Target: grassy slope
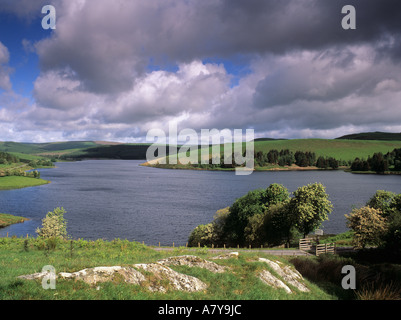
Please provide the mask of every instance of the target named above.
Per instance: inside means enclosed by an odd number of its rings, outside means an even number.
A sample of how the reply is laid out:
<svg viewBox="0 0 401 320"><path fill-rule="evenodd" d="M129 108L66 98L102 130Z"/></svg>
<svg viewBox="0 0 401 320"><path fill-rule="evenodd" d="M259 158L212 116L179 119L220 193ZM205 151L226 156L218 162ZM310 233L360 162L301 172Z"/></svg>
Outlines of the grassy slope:
<svg viewBox="0 0 401 320"><path fill-rule="evenodd" d="M293 152L300 151L306 151L315 152L317 156L329 157L333 157L339 160L352 161L357 157L366 159L370 156L377 152L381 152L384 154L397 148L401 148L401 141L389 141L355 140L320 139L296 139L292 140L279 140L257 141L254 142L254 146L255 152L262 151L266 153L273 149L279 150L288 149ZM212 155L212 149L210 146L209 150L209 154ZM221 153L225 152L223 146L221 146ZM245 151L245 144L242 145ZM200 151L199 153L199 162L200 160ZM174 166L178 168L183 166Z"/></svg>
<svg viewBox="0 0 401 320"><path fill-rule="evenodd" d="M25 218L8 214L4 214L0 213L0 228L2 228L13 224L20 223L27 220L29 219Z"/></svg>
<svg viewBox="0 0 401 320"><path fill-rule="evenodd" d="M18 189L43 185L48 183L50 182L46 180L20 176L8 176L4 177L0 177L0 190L5 190Z"/></svg>
<svg viewBox="0 0 401 320"><path fill-rule="evenodd" d="M310 151L315 152L317 156L334 157L340 160L353 160L357 157L366 158L377 152L387 153L395 148L401 148L401 141L361 140L323 139L295 139L293 140L277 140L255 141L255 151L262 151L267 152L272 149L289 149L294 152L297 151ZM26 143L4 142L0 142L0 151L10 152L15 154L21 158L31 158L40 155L47 155L72 154L78 158L82 157L99 158L145 159L146 151L149 144L133 144L107 145L88 141L78 142L70 141L72 142L30 144Z"/></svg>
<svg viewBox="0 0 401 320"><path fill-rule="evenodd" d="M57 155L61 153L67 153L76 151L96 146L98 145L97 143L88 141L71 141L67 142L43 143L28 143L6 142L0 142L0 151L7 152L15 155L21 159L33 160L42 158L39 155Z"/></svg>
<svg viewBox="0 0 401 320"><path fill-rule="evenodd" d="M272 149L276 149L280 151L282 149L288 149L294 152L297 151L308 151L315 152L317 156L333 157L339 160L354 160L356 157L365 158L372 155L377 152L387 153L395 148L401 148L401 141L383 141L361 140L344 140L310 139L298 139L296 140L256 141L255 143L255 151L262 151L267 152Z"/></svg>
<svg viewBox="0 0 401 320"><path fill-rule="evenodd" d="M55 267L56 273L63 272L74 272L86 268L98 266L131 266L137 263L150 263L166 257L188 254L196 255L206 259L218 255L202 248L194 251L178 248L171 252L154 250L138 243L119 240L109 242L98 240L94 242L79 240L73 242L72 247L69 241L62 244L58 244L55 250L47 250L35 239L30 239L24 243L24 239L2 238L0 242L0 299L24 299L55 300L66 299L70 300L85 299L91 300L114 299L121 300L125 299L146 300L152 299L161 300L195 299L200 300L285 300L289 299L316 300L334 299L331 295L326 293L314 284L307 282L309 287L312 291L308 293L297 292L291 295L286 294L283 290L273 289L261 282L256 276L258 270L269 269L267 265L256 261L259 257L269 257L263 254L253 251L241 253L239 259L215 260L216 263L232 267L231 271L218 274L199 268L191 268L184 266L171 267L175 270L198 278L208 284L210 288L205 292L190 293L171 291L165 294L159 293L153 293L141 286L122 283L117 280L109 283L99 284L100 290L78 281L57 280L56 291L42 289L40 281L28 281L18 280L17 276L39 272L44 266L49 264ZM287 263L284 258L273 257ZM149 278L150 282L156 279Z"/></svg>

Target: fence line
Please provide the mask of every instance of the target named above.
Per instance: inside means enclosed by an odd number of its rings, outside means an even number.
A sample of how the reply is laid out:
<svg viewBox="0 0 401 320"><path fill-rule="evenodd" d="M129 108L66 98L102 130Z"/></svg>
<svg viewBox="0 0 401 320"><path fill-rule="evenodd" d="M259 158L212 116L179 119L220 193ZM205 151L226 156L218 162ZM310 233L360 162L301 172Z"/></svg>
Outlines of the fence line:
<svg viewBox="0 0 401 320"><path fill-rule="evenodd" d="M332 243L328 244L320 244L316 246L316 256L320 256L318 255L323 254L330 253L335 254L335 247L336 249L335 243Z"/></svg>
<svg viewBox="0 0 401 320"><path fill-rule="evenodd" d="M299 249L302 251L314 251L317 257L318 256L322 254L330 253L335 254L336 252L336 247L335 243L323 244L312 245L311 239L306 238L304 239L300 239L299 242Z"/></svg>

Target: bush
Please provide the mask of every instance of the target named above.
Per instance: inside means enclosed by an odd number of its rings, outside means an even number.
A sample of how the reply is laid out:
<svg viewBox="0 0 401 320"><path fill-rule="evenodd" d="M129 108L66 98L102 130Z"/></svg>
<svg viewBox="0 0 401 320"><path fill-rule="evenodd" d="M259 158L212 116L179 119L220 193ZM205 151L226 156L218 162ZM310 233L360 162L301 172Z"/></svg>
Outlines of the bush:
<svg viewBox="0 0 401 320"><path fill-rule="evenodd" d="M228 207L217 211L215 216L213 222L205 225L200 225L195 228L190 235L188 241L188 245L192 247L198 246L199 243L202 246L211 246L212 244L217 245L223 245L224 240L223 231L226 219L229 213L229 209Z"/></svg>
<svg viewBox="0 0 401 320"><path fill-rule="evenodd" d="M347 226L354 231L353 245L357 248L365 248L368 244L375 245L380 245L383 241L382 239L386 232L388 227L385 219L381 210L366 206L361 208L353 210L350 215L345 215L347 220Z"/></svg>
<svg viewBox="0 0 401 320"><path fill-rule="evenodd" d="M55 208L53 212L48 212L46 216L42 221L42 228L38 228L36 231L39 237L46 239L54 238L65 239L67 238L66 221L64 218L65 211L64 208Z"/></svg>

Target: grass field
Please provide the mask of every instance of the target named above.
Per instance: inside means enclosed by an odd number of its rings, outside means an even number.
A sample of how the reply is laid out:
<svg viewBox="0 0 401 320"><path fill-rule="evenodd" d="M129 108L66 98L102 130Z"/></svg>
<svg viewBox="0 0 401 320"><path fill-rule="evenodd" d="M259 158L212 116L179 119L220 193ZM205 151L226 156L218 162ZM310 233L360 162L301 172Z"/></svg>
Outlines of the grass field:
<svg viewBox="0 0 401 320"><path fill-rule="evenodd" d="M20 176L8 176L4 177L0 177L0 190L5 190L18 189L43 185L48 183L50 182L46 180Z"/></svg>
<svg viewBox="0 0 401 320"><path fill-rule="evenodd" d="M181 247L166 251L157 251L140 243L117 239L112 241L97 240L93 241L79 240L58 242L54 249L49 249L45 240L37 238L0 238L0 300L336 300L373 299L378 300L401 299L401 268L400 264L361 262L367 260L365 255L361 261L357 256L324 255L317 257L304 257L274 256L253 250L240 251L239 257L223 260L210 260L219 254L205 248L196 248L191 250ZM167 283L158 283L151 273L144 275L149 282L139 285L128 284L118 278L92 286L81 281L57 279L55 290L43 290L40 280L22 280L17 277L40 272L44 266L53 265L57 274L61 272L73 272L99 266L120 266L127 267L140 263L153 263L163 258L183 255L194 255L229 268L224 273L213 273L203 268L183 266L169 266L175 271L195 277L206 283L208 287L205 291L192 293L173 290ZM260 271L266 269L275 274L265 263L258 261L260 257L281 262L285 265L295 266L302 275L310 292L302 292L292 287L293 293L289 294L282 289L275 289L263 283L257 276ZM357 290L343 290L341 283L343 276L340 269L345 265L354 265L357 270ZM166 286L167 293L152 292L146 288L149 283Z"/></svg>
<svg viewBox="0 0 401 320"><path fill-rule="evenodd" d="M401 141L357 140L318 139L295 139L293 140L278 140L256 141L254 143L254 149L255 153L261 151L266 153L274 149L279 151L288 149L294 153L297 151L310 152L314 152L318 158L320 156L327 157L332 157L338 160L351 161L358 157L361 159L366 159L376 153L380 152L384 154L392 151L396 148L401 148ZM191 166L175 165L168 166L164 165L162 166L166 168L176 168L182 169ZM264 168L257 168L257 170L268 170L280 167L274 165ZM201 160L201 149L198 149L198 164ZM224 151L224 146L222 144L219 149L222 155ZM212 147L209 147L208 155L212 156ZM185 154L181 152L179 147L178 150L178 157ZM245 150L245 142L242 145L243 150ZM149 163L154 164L158 161L154 161ZM235 148L233 145L232 149L234 152Z"/></svg>
<svg viewBox="0 0 401 320"><path fill-rule="evenodd" d="M293 152L300 151L308 151L315 152L317 157L319 156L328 157L333 157L339 160L352 161L357 157L366 159L375 153L380 152L385 153L392 151L396 148L401 148L401 141L383 141L361 140L343 140L321 139L302 139L298 140L285 140L263 141L255 141L255 152L260 151L267 152L272 149L276 149L279 151L283 149L288 149Z"/></svg>
<svg viewBox="0 0 401 320"><path fill-rule="evenodd" d="M44 266L51 265L56 269L56 273L63 272L73 272L92 267L101 266L131 266L138 263L150 263L167 257L190 254L206 259L218 255L202 248L194 251L189 251L184 248L177 248L172 251L158 251L141 244L124 240L105 241L101 240L93 241L78 240L73 242L67 241L60 244L53 250L47 250L44 241L39 239L5 238L0 238L0 300L175 300L320 300L337 299L333 296L325 292L313 283L305 281L312 292L306 293L295 290L294 294L288 294L282 289L273 289L262 282L256 275L258 271L267 268L265 263L257 261L259 257L270 257L253 251L241 253L239 259L215 260L218 264L228 266L231 270L223 273L213 273L205 269L185 266L170 266L176 271L198 278L209 286L207 291L191 293L167 289L167 293L155 293L150 291L142 285L135 285L114 281L95 286L91 286L80 281L63 280L57 279L56 290L43 290L40 280L32 281L17 279L18 276L40 272ZM285 258L273 257L285 263L290 264ZM150 274L149 281L155 281Z"/></svg>

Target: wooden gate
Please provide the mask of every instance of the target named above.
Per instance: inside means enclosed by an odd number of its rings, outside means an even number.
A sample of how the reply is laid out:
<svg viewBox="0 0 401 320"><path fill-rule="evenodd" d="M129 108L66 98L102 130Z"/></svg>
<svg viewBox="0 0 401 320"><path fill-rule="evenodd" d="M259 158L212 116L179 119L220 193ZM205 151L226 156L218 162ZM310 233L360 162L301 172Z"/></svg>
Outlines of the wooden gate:
<svg viewBox="0 0 401 320"><path fill-rule="evenodd" d="M299 242L299 249L303 251L307 251L311 250L312 246L310 239L300 239Z"/></svg>
<svg viewBox="0 0 401 320"><path fill-rule="evenodd" d="M323 254L330 253L335 254L335 243L332 243L328 244L322 244L316 245L316 256L320 256L318 255Z"/></svg>

